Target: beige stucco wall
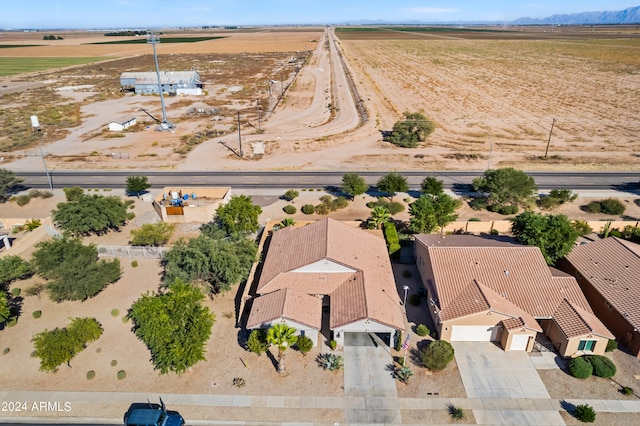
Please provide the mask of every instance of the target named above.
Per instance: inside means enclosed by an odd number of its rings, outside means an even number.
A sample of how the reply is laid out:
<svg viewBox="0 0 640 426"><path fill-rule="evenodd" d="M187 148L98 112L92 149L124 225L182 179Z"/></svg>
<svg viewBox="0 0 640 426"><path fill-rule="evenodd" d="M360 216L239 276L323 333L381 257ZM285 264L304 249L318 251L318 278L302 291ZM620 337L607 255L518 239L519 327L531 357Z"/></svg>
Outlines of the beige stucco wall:
<svg viewBox="0 0 640 426"><path fill-rule="evenodd" d="M503 320L512 317L494 312L488 312L486 313L482 313L444 322L437 328L440 339L450 341L453 326L456 325L485 326L489 327L496 326Z"/></svg>
<svg viewBox="0 0 640 426"><path fill-rule="evenodd" d="M452 222L444 228L444 232L455 232L459 230L475 234L488 233L493 229L494 229L501 233L506 233L510 232L512 222L507 220L497 220L493 221L488 221L476 222L462 221ZM617 229L621 230L628 226L639 226L640 222L636 221L611 221L610 225L610 229ZM587 221L588 224L594 232L601 233L608 222L606 221Z"/></svg>
<svg viewBox="0 0 640 426"><path fill-rule="evenodd" d="M533 348L537 332L524 328L520 329L516 329L510 331L503 329L500 341L503 349L507 351L511 350L511 343L514 335L526 335L531 336L527 345L526 352L530 352Z"/></svg>
<svg viewBox="0 0 640 426"><path fill-rule="evenodd" d="M592 354L603 355L605 351L608 341L608 339L595 335L590 335L575 337L568 339L553 320L544 320L542 323L543 330L549 339L554 345L562 357L575 357L583 355L588 355ZM581 340L596 340L596 344L594 348L593 352L578 351L578 347Z"/></svg>
<svg viewBox="0 0 640 426"><path fill-rule="evenodd" d="M296 329L295 335L300 336L302 331L304 331L304 335L309 338L313 341L313 346L316 347L318 343L319 330L313 328L281 317L273 321L264 323L257 328L269 329L272 325L280 323Z"/></svg>
<svg viewBox="0 0 640 426"><path fill-rule="evenodd" d="M156 196L154 200L154 207L164 222L171 223L205 223L212 220L218 207L223 204L227 203L231 197L231 187L165 187ZM165 194L171 199L171 192L177 192L186 195L196 194L196 199L190 198L184 201L183 215L168 215L163 202Z"/></svg>

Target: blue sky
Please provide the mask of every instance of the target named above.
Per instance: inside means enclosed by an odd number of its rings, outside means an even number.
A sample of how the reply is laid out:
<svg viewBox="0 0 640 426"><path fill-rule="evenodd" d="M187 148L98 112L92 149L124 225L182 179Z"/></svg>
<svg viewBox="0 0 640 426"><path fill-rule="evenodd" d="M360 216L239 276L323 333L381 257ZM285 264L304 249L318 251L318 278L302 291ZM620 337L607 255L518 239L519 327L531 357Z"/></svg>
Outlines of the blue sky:
<svg viewBox="0 0 640 426"><path fill-rule="evenodd" d="M327 24L382 19L390 21L422 20L430 22L463 20L468 21L480 20L505 21L523 17L545 17L550 15L591 11L619 10L640 5L640 0L631 1L615 0L600 1L582 0L421 0L240 0L10 0L1 0L0 28L116 28L219 25Z"/></svg>

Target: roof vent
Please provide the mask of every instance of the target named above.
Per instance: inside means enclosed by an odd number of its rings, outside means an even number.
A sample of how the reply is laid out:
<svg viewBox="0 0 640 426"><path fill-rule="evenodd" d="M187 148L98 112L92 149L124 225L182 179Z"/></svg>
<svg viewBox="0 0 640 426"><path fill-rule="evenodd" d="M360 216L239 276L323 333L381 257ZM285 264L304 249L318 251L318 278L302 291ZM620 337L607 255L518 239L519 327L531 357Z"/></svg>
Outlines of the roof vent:
<svg viewBox="0 0 640 426"><path fill-rule="evenodd" d="M507 275L507 278L510 274L509 270L505 270L504 273L506 277Z"/></svg>

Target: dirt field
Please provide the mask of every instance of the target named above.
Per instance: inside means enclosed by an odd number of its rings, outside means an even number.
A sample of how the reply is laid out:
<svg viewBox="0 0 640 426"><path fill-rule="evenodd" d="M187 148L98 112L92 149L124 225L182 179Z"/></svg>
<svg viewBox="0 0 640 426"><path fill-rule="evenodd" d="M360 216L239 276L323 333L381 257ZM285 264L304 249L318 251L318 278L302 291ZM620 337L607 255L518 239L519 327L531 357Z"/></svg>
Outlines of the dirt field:
<svg viewBox="0 0 640 426"><path fill-rule="evenodd" d="M512 32L434 31L339 31L335 50L319 29L306 30L193 32L194 36L213 35L227 38L193 43L158 45L162 69L199 69L208 93L202 97L185 97L167 100L168 117L177 125L173 133L125 132L123 139L100 134L86 144L85 138L102 131L104 124L115 117L135 115L148 126L154 122L138 110L142 106L157 117L161 111L157 97L121 96L118 75L125 70L145 70L153 67L149 45L83 45L89 41L105 41L106 37L83 33L62 34L66 39L46 42L47 46L0 49L0 56L97 55L122 58L98 64L24 75L2 80L3 116L3 134L30 130L24 119L37 99L43 116L55 105L72 107L79 120L52 129L50 125L43 140L53 168L155 168L251 170L316 169L483 169L490 156L493 167L512 166L527 170L640 170L638 149L640 77L640 40L637 27L599 28L590 33L572 27L553 34L544 29ZM425 145L415 149L400 149L382 141L382 132L390 130L403 111L424 111L438 126ZM344 72L336 51L342 53L370 119L360 127L354 119L354 102L341 76ZM34 169L36 160L28 158L38 140L24 137L31 149L11 148L5 159L21 169ZM241 133L247 148L242 161L224 145L237 146L237 111L241 112ZM11 33L7 43L45 43L37 33ZM183 139L199 132L213 132L198 146L185 151ZM306 50L313 51L297 76L288 59ZM219 108L220 121L213 115L189 116L188 109ZM265 143L265 154L253 155L250 148L255 141ZM13 146L6 135L0 145ZM262 129L257 131L259 106ZM551 134L548 157L543 157ZM112 162L114 151L122 161Z"/></svg>

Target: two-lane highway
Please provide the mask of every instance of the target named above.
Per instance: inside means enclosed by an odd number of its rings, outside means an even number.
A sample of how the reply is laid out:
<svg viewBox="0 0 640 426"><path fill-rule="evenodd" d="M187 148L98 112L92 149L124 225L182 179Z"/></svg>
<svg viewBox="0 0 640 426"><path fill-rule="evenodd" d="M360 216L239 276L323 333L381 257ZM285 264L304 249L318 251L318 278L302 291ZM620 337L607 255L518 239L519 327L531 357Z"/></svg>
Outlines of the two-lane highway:
<svg viewBox="0 0 640 426"><path fill-rule="evenodd" d="M156 188L168 186L228 186L240 188L320 188L331 185L340 186L344 171L248 171L244 172L212 171L105 171L101 170L81 171L67 171L57 170L51 175L54 188L77 186L87 188L124 188L128 175L143 175L148 177L151 184ZM575 172L529 172L542 191L557 188L568 188L574 190L584 190L637 189L640 178L640 172L609 172L597 173ZM483 175L481 171L472 172L452 171L428 171L422 172L410 171L396 172L406 177L412 190L419 188L420 182L427 176L434 176L443 181L446 189L456 189L471 184L474 178ZM20 170L17 175L24 179L23 185L33 188L48 188L47 178L44 171L25 172ZM379 178L388 172L379 171L355 171L365 178L369 184L374 185Z"/></svg>

